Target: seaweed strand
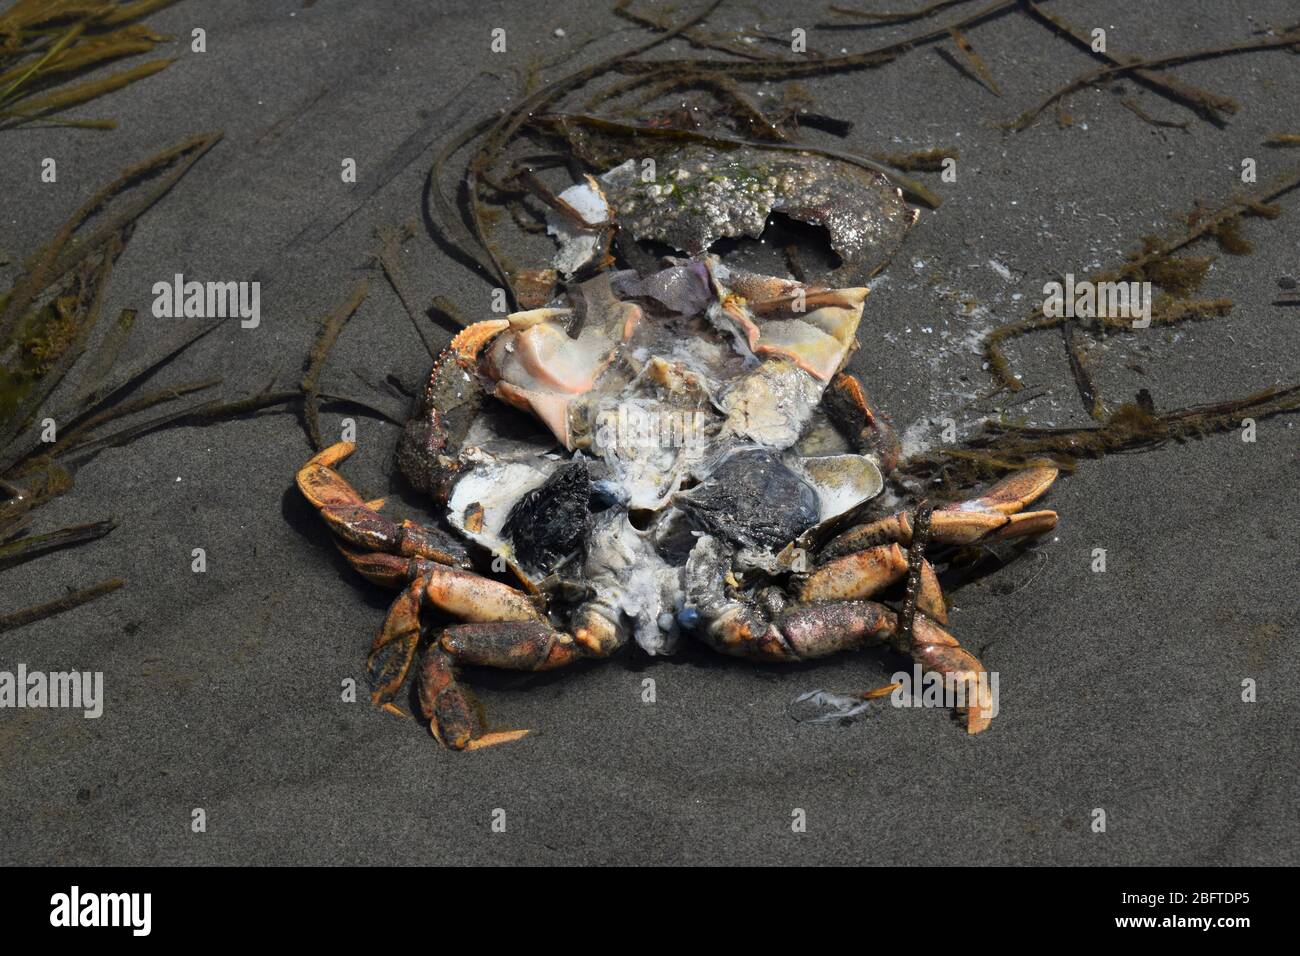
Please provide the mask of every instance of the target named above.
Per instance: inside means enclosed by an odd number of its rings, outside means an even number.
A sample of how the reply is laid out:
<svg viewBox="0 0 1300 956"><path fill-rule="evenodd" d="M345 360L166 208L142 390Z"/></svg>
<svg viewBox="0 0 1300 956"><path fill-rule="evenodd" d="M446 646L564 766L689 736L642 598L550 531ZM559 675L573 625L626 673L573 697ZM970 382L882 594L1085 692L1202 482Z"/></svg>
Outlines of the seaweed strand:
<svg viewBox="0 0 1300 956"><path fill-rule="evenodd" d="M1152 268L1168 262L1173 253L1206 236L1216 234L1229 222L1244 214L1257 211L1266 204L1300 186L1300 166L1272 184L1251 194L1235 196L1209 214L1200 213L1177 235L1169 239L1148 239L1142 252L1131 254L1124 264L1088 277L1094 282L1134 280L1146 275ZM1063 317L1048 317L1041 307L1028 318L1003 325L989 332L984 338L983 348L990 372L1002 386L1014 392L1024 385L1013 372L1004 350L1005 343L1011 339L1033 332L1054 328L1076 320ZM1180 307L1166 304L1160 315L1153 315L1153 322L1168 324L1185 319L1221 314L1226 301L1212 300L1207 303L1190 303ZM1113 317L1100 317L1101 324L1116 331L1132 331L1129 325Z"/></svg>
<svg viewBox="0 0 1300 956"><path fill-rule="evenodd" d="M66 527L52 532L26 538L0 546L0 568L8 568L61 548L72 546L103 537L118 527L116 521L110 520Z"/></svg>
<svg viewBox="0 0 1300 956"><path fill-rule="evenodd" d="M127 582L124 578L114 578L72 593L60 599L37 605L0 617L0 633L33 623L40 620L62 613L90 602L118 590Z"/></svg>
<svg viewBox="0 0 1300 956"><path fill-rule="evenodd" d="M1281 36L1258 40L1253 40L1217 47L1205 48L1145 58L1136 58L1082 73L1050 94L1038 104L1003 126L1009 131L1018 132L1028 128L1043 111L1071 93L1119 75L1157 67L1172 66L1214 58L1300 45L1300 32L1290 32Z"/></svg>
<svg viewBox="0 0 1300 956"><path fill-rule="evenodd" d="M1190 108L1210 122L1221 124L1225 118L1224 114L1234 114L1240 109L1239 104L1231 98L1218 95L1185 83L1173 77L1165 76L1148 69L1135 69L1132 74L1135 79L1172 100ZM1110 52L1094 51L1091 37L1059 15L1045 10L1036 3L1029 0L1026 5L1031 13L1094 55L1113 65L1124 65L1139 59L1132 56L1120 56ZM1141 116L1140 110L1134 110Z"/></svg>
<svg viewBox="0 0 1300 956"><path fill-rule="evenodd" d="M343 328L365 299L369 292L370 280L368 275L360 280L345 301L334 309L326 318L315 344L310 352L306 369L301 383L304 423L313 447L319 452L324 446L319 427L319 405L318 382L319 376L337 339Z"/></svg>

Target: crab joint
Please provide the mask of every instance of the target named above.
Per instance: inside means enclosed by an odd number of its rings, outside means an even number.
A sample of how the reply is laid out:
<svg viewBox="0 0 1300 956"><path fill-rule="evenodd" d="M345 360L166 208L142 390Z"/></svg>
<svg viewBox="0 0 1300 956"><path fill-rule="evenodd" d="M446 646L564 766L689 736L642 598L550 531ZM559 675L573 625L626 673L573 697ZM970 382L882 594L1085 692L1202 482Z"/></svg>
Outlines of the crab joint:
<svg viewBox="0 0 1300 956"><path fill-rule="evenodd" d="M801 601L843 600L869 597L900 579L908 571L908 562L901 548L896 544L888 544L859 551L831 561L814 571L803 585L799 597Z"/></svg>
<svg viewBox="0 0 1300 956"><path fill-rule="evenodd" d="M530 671L546 670L570 664L579 654L571 636L556 631L542 621L505 621L453 625L445 629L440 640L442 648L461 662L504 669Z"/></svg>
<svg viewBox="0 0 1300 956"><path fill-rule="evenodd" d="M440 566L431 567L427 577L426 596L430 603L445 612L469 622L540 621L541 615L537 608L524 593L508 586L471 573Z"/></svg>

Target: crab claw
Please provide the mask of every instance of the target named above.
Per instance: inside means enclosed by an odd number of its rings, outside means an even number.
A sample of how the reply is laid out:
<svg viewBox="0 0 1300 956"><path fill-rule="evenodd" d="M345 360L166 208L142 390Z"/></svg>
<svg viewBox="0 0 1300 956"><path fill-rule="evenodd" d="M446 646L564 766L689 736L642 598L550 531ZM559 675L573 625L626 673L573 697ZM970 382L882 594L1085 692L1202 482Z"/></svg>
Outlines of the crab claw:
<svg viewBox="0 0 1300 956"><path fill-rule="evenodd" d="M1015 472L996 482L975 498L942 506L936 510L941 512L960 511L991 511L1003 514L1012 514L1022 511L1026 506L1046 493L1058 476L1059 470L1053 466L1037 466Z"/></svg>
<svg viewBox="0 0 1300 956"><path fill-rule="evenodd" d="M946 506L931 513L930 540L935 543L962 546L1041 534L1054 529L1058 515L1053 511L1019 512L1023 507L1042 495L1057 477L1057 469L1052 467L1036 467L1013 474L991 486L978 497ZM828 543L821 554L826 559L893 542L909 547L912 540L912 518L909 512L904 511L850 529Z"/></svg>
<svg viewBox="0 0 1300 956"><path fill-rule="evenodd" d="M420 557L450 565L468 567L470 563L468 552L464 545L444 532L408 521L396 523L379 513L378 508L384 504L383 499L367 502L333 467L355 452L355 444L340 441L314 456L297 472L297 484L302 493L319 511L322 517L337 537L348 544L374 552L385 553L407 558ZM355 553L343 549L351 560Z"/></svg>

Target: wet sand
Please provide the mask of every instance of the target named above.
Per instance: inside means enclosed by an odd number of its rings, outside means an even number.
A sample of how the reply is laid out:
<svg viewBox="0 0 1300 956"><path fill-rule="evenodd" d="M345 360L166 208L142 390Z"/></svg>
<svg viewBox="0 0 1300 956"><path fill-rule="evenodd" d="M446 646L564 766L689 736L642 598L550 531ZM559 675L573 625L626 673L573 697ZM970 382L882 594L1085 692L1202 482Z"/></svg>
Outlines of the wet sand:
<svg viewBox="0 0 1300 956"><path fill-rule="evenodd" d="M364 683L363 656L390 597L349 572L291 480L311 449L293 416L281 414L163 432L101 454L78 473L76 491L38 512L40 530L112 516L122 523L109 538L4 573L2 607L15 608L121 573L130 585L86 608L0 636L0 669L103 671L103 717L58 710L0 710L0 861L19 863L800 863L1297 864L1297 682L1297 418L1260 421L1254 444L1235 433L1085 465L1051 493L1061 524L1033 555L957 593L950 629L1000 675L1000 712L990 732L968 739L943 711L878 707L848 727L795 724L786 709L801 692L877 687L906 662L881 650L783 670L724 660L692 648L664 661L633 654L547 676L471 674L494 722L536 731L523 742L470 755L444 752L417 723L341 700L343 681ZM198 132L223 129L226 138L141 222L115 272L105 310L140 309L133 347L146 350L181 321L150 316L153 283L173 278L261 281L261 326L224 326L154 378L157 385L219 375L231 396L297 380L320 320L366 269L375 226L419 221L433 141L509 101L528 62L573 51L566 71L645 37L598 4L182 2L149 20L163 33L207 29L208 53L187 52L165 72L75 114L119 118L114 133L51 129L0 134L4 281L77 205L125 166ZM913 445L976 416L967 404L990 383L972 343L985 328L1026 315L1050 278L1110 264L1201 198L1227 197L1247 156L1266 182L1300 161L1300 151L1263 148L1265 136L1294 129L1300 82L1294 55L1276 51L1180 66L1175 75L1244 104L1221 130L1133 82L1072 96L1068 130L1045 118L1016 136L995 128L1095 61L1018 14L968 31L1004 94L999 99L929 47L881 68L803 82L825 111L855 121L845 148L871 153L957 147L957 182L921 175L946 201L923 216L869 298L853 368ZM1252 256L1219 255L1201 294L1235 300L1230 318L1112 338L1094 352L1099 385L1114 400L1147 387L1162 410L1295 382L1300 354L1296 309L1273 308L1279 278L1300 272L1300 195L1291 194L1280 219L1247 221ZM1292 3L1167 2L1155 6L1095 0L1069 6L1074 23L1105 26L1113 50L1149 52L1199 48L1295 19ZM387 374L418 383L430 361L393 291L378 281L331 356L323 387L363 394ZM1011 354L1035 398L1016 410L1038 424L1085 424L1057 333L1019 340ZM489 313L491 286L437 250L421 227L401 258L419 302L446 295L468 315ZM420 513L390 468L397 428L335 409L321 419L329 435L355 416L360 450L345 471L359 489ZM912 30L831 33L770 3L734 8L719 24L763 23L777 33L803 25L817 50L861 49ZM537 236L509 250L521 263L550 257L550 240ZM1188 129L1153 128L1119 103L1123 97ZM58 157L59 183L37 184L42 157ZM507 29L508 54L487 52L495 26ZM340 183L340 162L357 159L358 185ZM206 549L207 573L190 571L195 547ZM206 810L207 832L191 832L193 809ZM1258 702L1241 702L1245 678L1257 682ZM794 811L806 811L806 833L791 832ZM1092 832L1095 809L1106 811L1106 833Z"/></svg>

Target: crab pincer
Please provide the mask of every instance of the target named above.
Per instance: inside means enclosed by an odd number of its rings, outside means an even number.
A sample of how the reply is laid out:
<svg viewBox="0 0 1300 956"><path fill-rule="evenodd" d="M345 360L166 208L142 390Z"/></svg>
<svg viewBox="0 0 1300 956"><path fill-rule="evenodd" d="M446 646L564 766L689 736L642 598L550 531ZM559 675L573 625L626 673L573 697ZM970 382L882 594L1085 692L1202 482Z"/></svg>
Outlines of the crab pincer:
<svg viewBox="0 0 1300 956"><path fill-rule="evenodd" d="M931 516L930 539L933 543L963 546L1037 535L1052 530L1057 524L1057 514L1051 510L1023 512L1023 508L1044 494L1058 477L1058 469L1051 466L1038 466L1015 472L991 486L975 498L947 505L935 510ZM887 517L851 528L828 543L823 550L822 557L834 557L889 543L910 546L912 539L912 519L909 511L899 511Z"/></svg>

